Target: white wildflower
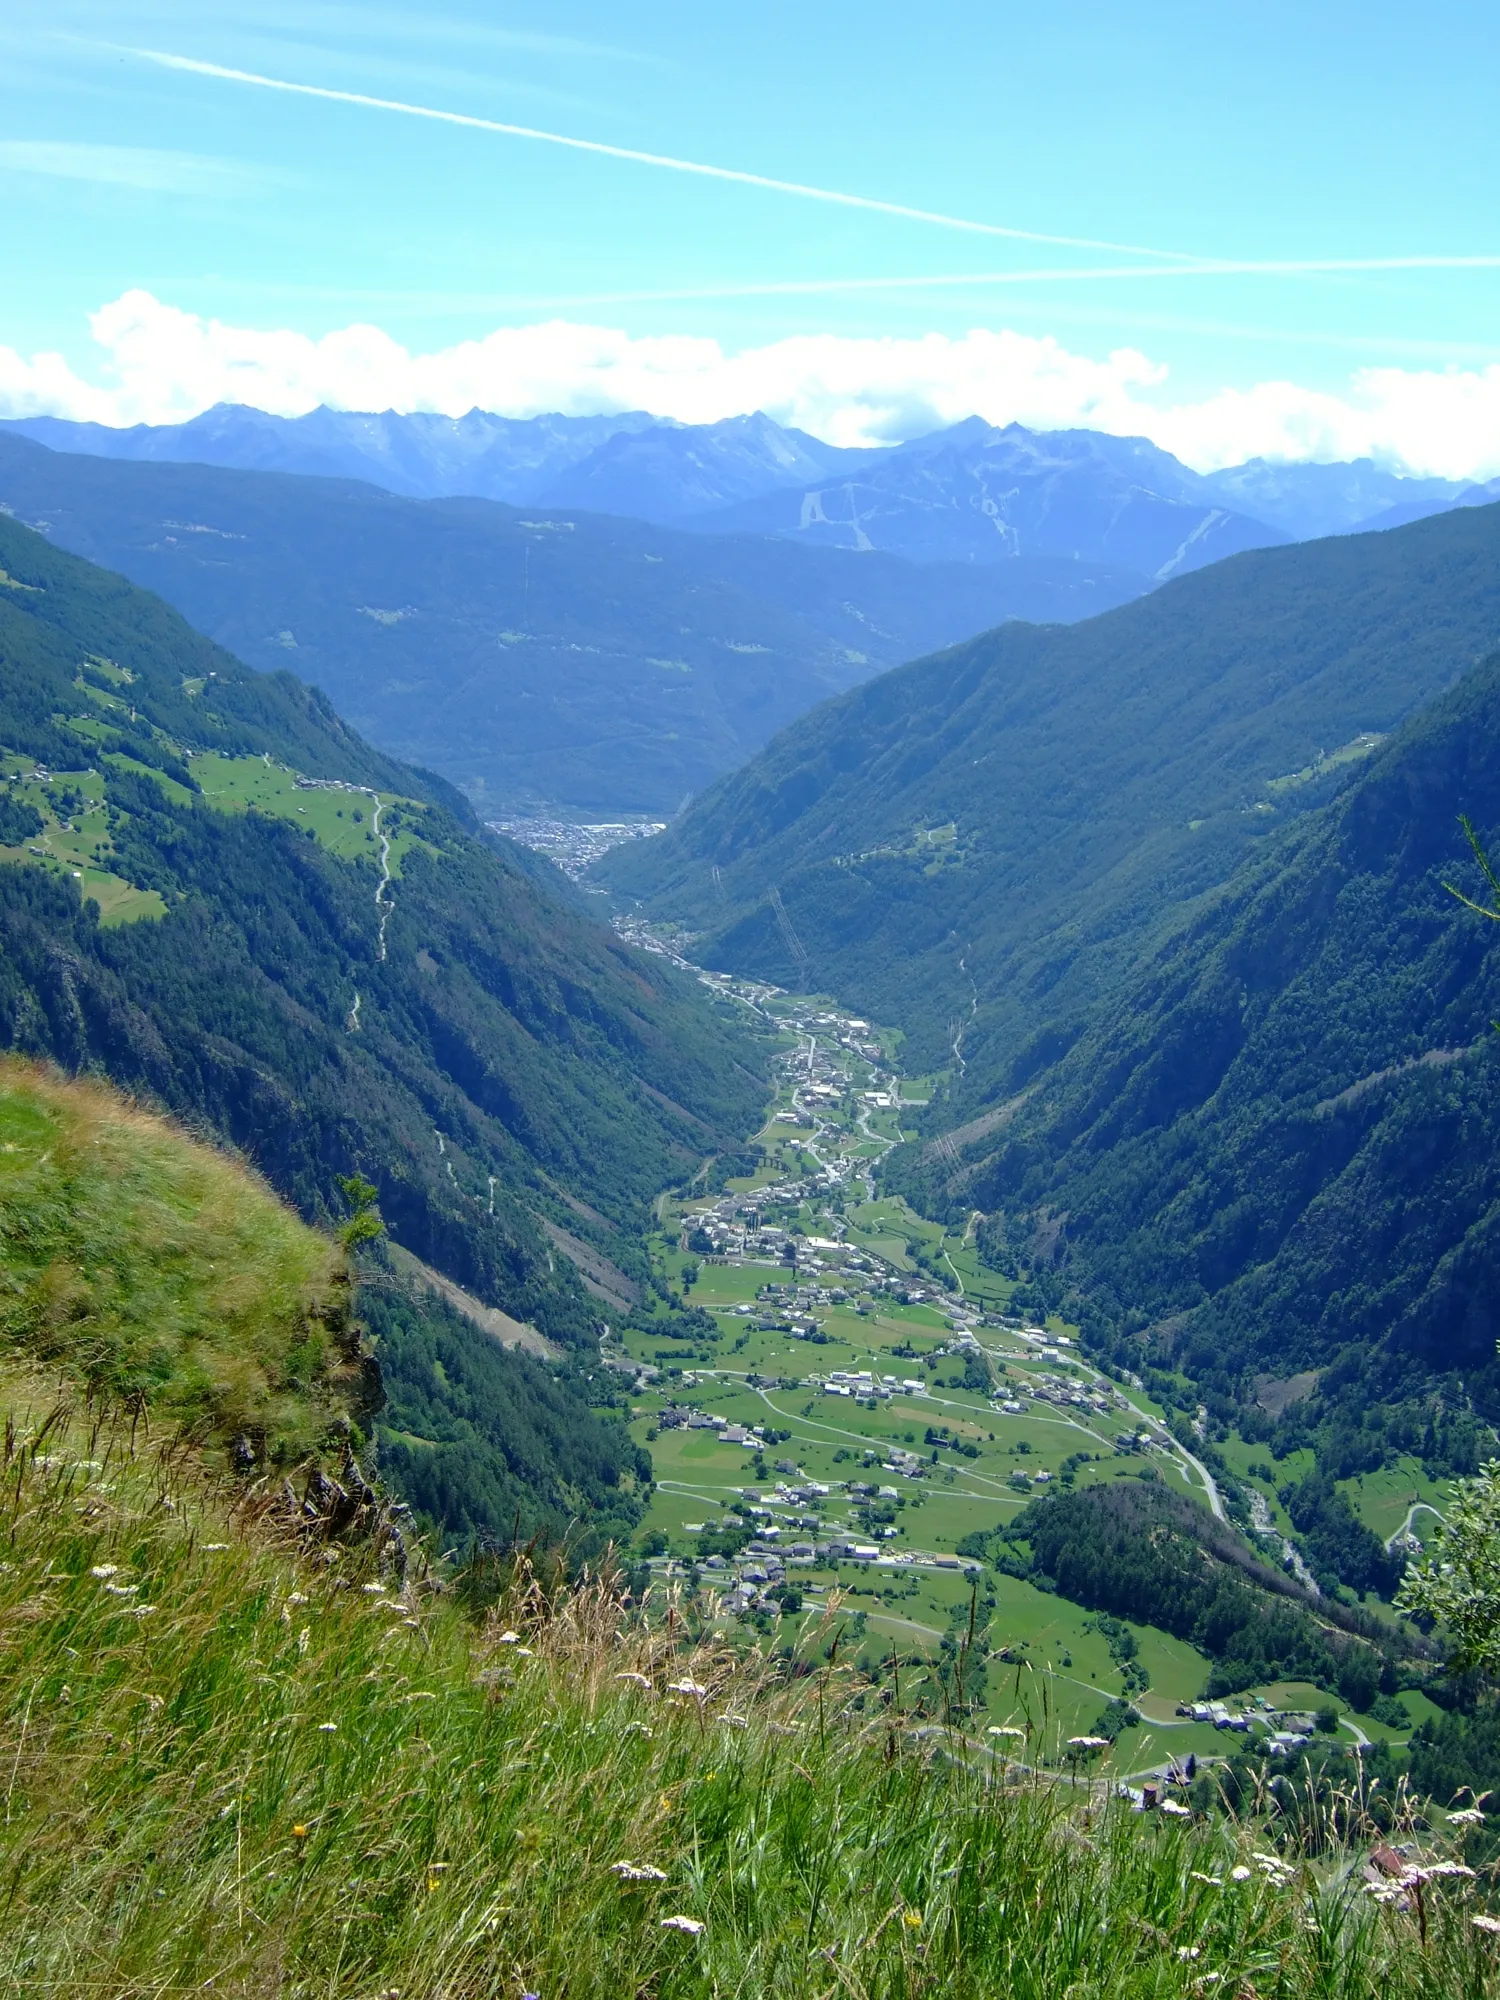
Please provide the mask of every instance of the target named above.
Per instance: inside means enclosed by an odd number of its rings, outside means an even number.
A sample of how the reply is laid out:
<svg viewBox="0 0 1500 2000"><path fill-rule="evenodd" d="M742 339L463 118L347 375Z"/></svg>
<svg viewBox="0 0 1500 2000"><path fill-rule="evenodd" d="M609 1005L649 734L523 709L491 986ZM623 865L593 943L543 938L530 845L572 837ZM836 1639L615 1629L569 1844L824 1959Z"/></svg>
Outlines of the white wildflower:
<svg viewBox="0 0 1500 2000"><path fill-rule="evenodd" d="M1218 1887L1223 1885L1223 1877L1194 1870L1191 1873L1191 1879L1201 1882L1210 1886Z"/></svg>
<svg viewBox="0 0 1500 2000"><path fill-rule="evenodd" d="M709 1692L708 1688L700 1684L685 1675L682 1679L668 1684L668 1688L674 1692L697 1697L705 1697Z"/></svg>
<svg viewBox="0 0 1500 2000"><path fill-rule="evenodd" d="M705 1927L703 1922L685 1915L676 1914L660 1919L660 1927L671 1929L695 1936L701 1934Z"/></svg>
<svg viewBox="0 0 1500 2000"><path fill-rule="evenodd" d="M102 1580L115 1576L118 1572L118 1565L111 1563L104 1563L92 1567L90 1573L94 1578Z"/></svg>
<svg viewBox="0 0 1500 2000"><path fill-rule="evenodd" d="M1244 1864L1238 1864L1231 1871L1231 1880L1238 1882L1245 1882L1251 1878L1252 1870Z"/></svg>
<svg viewBox="0 0 1500 2000"><path fill-rule="evenodd" d="M499 1636L498 1643L504 1645L514 1645L519 1644L520 1634L514 1630L507 1630Z"/></svg>
<svg viewBox="0 0 1500 2000"><path fill-rule="evenodd" d="M319 1733L336 1733L338 1728L337 1722L326 1722L317 1726Z"/></svg>
<svg viewBox="0 0 1500 2000"><path fill-rule="evenodd" d="M1474 1927L1491 1934L1500 1934L1500 1918L1481 1914L1477 1914L1471 1917L1471 1922Z"/></svg>
<svg viewBox="0 0 1500 2000"><path fill-rule="evenodd" d="M621 1860L611 1865L611 1870L620 1880L634 1882L647 1881L660 1882L668 1879L666 1872L650 1864L635 1864L625 1860Z"/></svg>
<svg viewBox="0 0 1500 2000"><path fill-rule="evenodd" d="M1191 1817L1191 1809L1172 1799L1163 1799L1160 1804L1160 1811L1166 1815L1178 1817Z"/></svg>
<svg viewBox="0 0 1500 2000"><path fill-rule="evenodd" d="M1201 1947L1196 1945L1182 1945L1177 1948L1177 1956L1179 1960L1187 1961L1194 1960L1201 1956Z"/></svg>
<svg viewBox="0 0 1500 2000"><path fill-rule="evenodd" d="M1482 1809L1474 1806L1451 1812L1448 1816L1450 1824L1470 1826L1482 1824L1486 1817Z"/></svg>

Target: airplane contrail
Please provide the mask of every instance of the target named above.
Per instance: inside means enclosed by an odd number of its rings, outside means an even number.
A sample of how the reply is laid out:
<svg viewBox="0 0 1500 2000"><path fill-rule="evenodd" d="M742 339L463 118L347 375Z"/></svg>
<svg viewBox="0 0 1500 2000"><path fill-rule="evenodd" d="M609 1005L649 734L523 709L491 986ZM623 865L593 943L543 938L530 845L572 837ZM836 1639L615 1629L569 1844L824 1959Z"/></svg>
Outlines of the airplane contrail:
<svg viewBox="0 0 1500 2000"><path fill-rule="evenodd" d="M1500 254L1455 255L1417 254L1404 256L1281 260L1211 259L1153 265L1054 267L990 272L783 280L712 286L581 294L520 303L574 306L888 290L928 290L1099 281L1273 275L1344 275L1427 270L1500 270Z"/></svg>
<svg viewBox="0 0 1500 2000"><path fill-rule="evenodd" d="M1161 259L1193 266L1198 261L1190 253L1046 233L966 219L870 197L826 189L741 170L667 156L457 112L345 90L295 82L158 50L132 47L124 52L166 68L278 92L393 113L500 135L536 141L576 151L737 184L973 234L1047 245Z"/></svg>

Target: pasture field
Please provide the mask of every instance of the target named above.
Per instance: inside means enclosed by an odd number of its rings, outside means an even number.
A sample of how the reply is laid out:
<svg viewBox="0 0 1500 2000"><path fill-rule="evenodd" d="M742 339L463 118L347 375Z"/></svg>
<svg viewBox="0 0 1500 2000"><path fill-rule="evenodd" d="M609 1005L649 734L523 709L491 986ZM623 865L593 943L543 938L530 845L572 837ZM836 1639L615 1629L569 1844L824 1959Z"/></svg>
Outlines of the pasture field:
<svg viewBox="0 0 1500 2000"><path fill-rule="evenodd" d="M1340 1483L1360 1519L1384 1540L1401 1530L1411 1508L1418 1507L1411 1524L1419 1539L1429 1540L1439 1517L1447 1512L1452 1490L1452 1481L1430 1479L1417 1459L1403 1458L1395 1464Z"/></svg>
<svg viewBox="0 0 1500 2000"><path fill-rule="evenodd" d="M309 831L339 859L380 864L380 847L373 825L374 797L353 787L298 786L297 775L266 759L205 753L192 759L192 772L206 803L224 812L255 810L285 820ZM393 875L399 875L402 858L415 845L426 845L415 830L426 809L396 794L382 793L377 796L383 812L382 831L390 837L389 864Z"/></svg>
<svg viewBox="0 0 1500 2000"><path fill-rule="evenodd" d="M0 847L0 861L34 865L75 881L82 899L96 901L105 927L164 916L167 904L156 890L139 888L108 868L111 846L104 799L104 776L96 770L50 774L45 780L34 777L31 758L0 749L0 770L14 799L36 810L44 822L41 832L20 844ZM157 772L146 772L165 788L185 798L187 793ZM117 755L110 762L145 773L145 767L128 758ZM66 797L72 808L65 813L59 805Z"/></svg>
<svg viewBox="0 0 1500 2000"><path fill-rule="evenodd" d="M110 869L112 850L105 797L105 771L97 768L35 777L31 759L0 748L0 775L14 798L40 813L44 828L23 843L0 847L0 860L36 865L76 881L81 896L97 903L105 927L164 916L167 904L158 890L139 888ZM308 831L339 859L380 866L382 848L374 828L374 798L355 789L299 786L297 775L262 758L205 753L193 758L191 768L204 804L222 812L258 811ZM418 832L426 808L394 794L380 794L382 833L388 837L390 874L399 876L403 859L414 846L427 846ZM107 769L132 772L149 780L178 805L192 804L194 795L168 775L118 751L102 751L99 760ZM85 743L105 737L105 724L85 716L71 725Z"/></svg>

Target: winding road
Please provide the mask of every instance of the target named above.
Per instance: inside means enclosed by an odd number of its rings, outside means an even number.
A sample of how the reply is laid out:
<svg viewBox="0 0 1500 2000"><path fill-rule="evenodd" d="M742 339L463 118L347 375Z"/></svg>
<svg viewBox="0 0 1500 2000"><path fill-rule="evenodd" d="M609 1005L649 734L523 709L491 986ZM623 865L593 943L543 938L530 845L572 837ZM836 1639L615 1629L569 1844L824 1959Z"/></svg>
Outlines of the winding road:
<svg viewBox="0 0 1500 2000"><path fill-rule="evenodd" d="M1427 1502L1415 1501L1409 1508L1403 1521L1396 1531L1385 1542L1386 1549L1390 1550L1403 1535L1413 1532L1413 1519L1418 1512L1432 1513L1440 1523L1446 1523L1446 1517L1434 1506Z"/></svg>
<svg viewBox="0 0 1500 2000"><path fill-rule="evenodd" d="M382 828L381 819L384 806L379 794L371 788L330 783L328 788L355 792L370 799L372 803L372 831L380 847L380 877L374 898L378 918L377 959L383 963L387 958L386 927L394 903L386 894L392 878L390 862L391 840ZM352 1033L360 1030L361 994L356 990L347 1022L347 1030Z"/></svg>

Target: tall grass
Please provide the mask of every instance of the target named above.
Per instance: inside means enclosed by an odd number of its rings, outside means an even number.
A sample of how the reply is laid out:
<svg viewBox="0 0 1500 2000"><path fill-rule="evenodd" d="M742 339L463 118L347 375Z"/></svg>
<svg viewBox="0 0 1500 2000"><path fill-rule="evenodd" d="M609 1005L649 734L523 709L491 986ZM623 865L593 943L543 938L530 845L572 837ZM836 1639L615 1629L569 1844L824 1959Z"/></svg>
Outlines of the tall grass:
<svg viewBox="0 0 1500 2000"><path fill-rule="evenodd" d="M0 1342L34 1358L55 1360L77 1378L220 1439L243 1435L261 1455L292 1460L309 1450L359 1387L360 1371L342 1256L336 1246L306 1227L240 1162L200 1145L98 1083L69 1080L18 1059L0 1057Z"/></svg>
<svg viewBox="0 0 1500 2000"><path fill-rule="evenodd" d="M953 1734L909 1732L896 1712L856 1713L836 1665L788 1685L773 1662L738 1659L691 1632L673 1610L642 1622L604 1581L553 1590L520 1567L480 1630L426 1577L399 1584L357 1548L300 1554L257 1488L235 1487L132 1415L66 1405L14 1376L0 1385L11 1414L0 1469L0 1986L22 1993L379 1996L854 1996L1263 1996L1454 2000L1500 1992L1491 1938L1472 1927L1478 1884L1430 1884L1420 1913L1374 1902L1350 1863L1275 1864L1229 1830L1133 1815L1104 1796L1001 1767Z"/></svg>

